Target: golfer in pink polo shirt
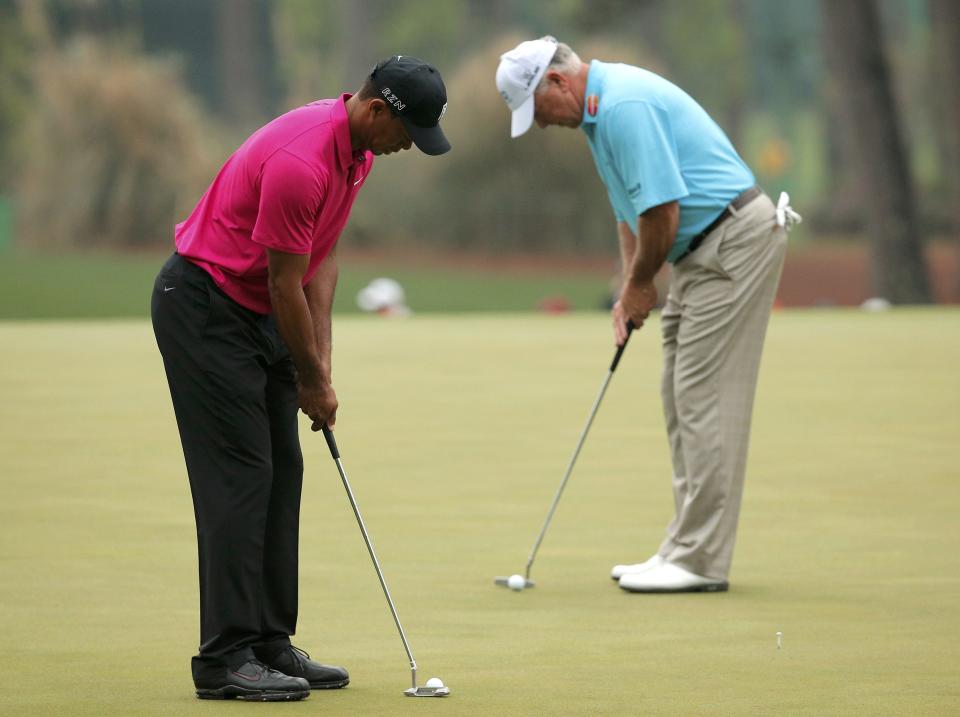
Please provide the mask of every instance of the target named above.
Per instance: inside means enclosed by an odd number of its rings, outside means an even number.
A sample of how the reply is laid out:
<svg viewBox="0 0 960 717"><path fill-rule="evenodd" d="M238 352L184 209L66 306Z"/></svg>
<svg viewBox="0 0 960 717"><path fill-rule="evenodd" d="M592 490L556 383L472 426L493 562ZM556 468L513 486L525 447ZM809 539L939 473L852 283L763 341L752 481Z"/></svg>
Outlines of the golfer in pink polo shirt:
<svg viewBox="0 0 960 717"><path fill-rule="evenodd" d="M410 56L394 56L378 64L357 94L314 102L285 114L258 130L228 159L189 217L175 229L176 251L156 277L152 300L153 326L166 371L191 486L199 545L200 647L191 664L197 697L208 699L295 700L307 697L311 689L343 688L350 681L345 669L318 663L290 643L297 621L298 527L303 464L297 429L299 408L313 421L313 431L335 423L338 401L331 382L331 310L337 276L334 248L356 197L373 168L374 157L416 147L434 156L451 148L438 124L447 104L445 86L436 68Z"/></svg>

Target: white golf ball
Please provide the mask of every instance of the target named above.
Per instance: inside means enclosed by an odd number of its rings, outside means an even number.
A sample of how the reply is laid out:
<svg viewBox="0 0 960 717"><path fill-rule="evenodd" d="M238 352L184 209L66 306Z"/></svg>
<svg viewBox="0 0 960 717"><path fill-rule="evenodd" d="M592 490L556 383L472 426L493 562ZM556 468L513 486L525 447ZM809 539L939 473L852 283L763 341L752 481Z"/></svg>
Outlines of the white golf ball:
<svg viewBox="0 0 960 717"><path fill-rule="evenodd" d="M436 677L432 677L426 682L425 686L431 688L439 688L444 686L444 684L440 678Z"/></svg>
<svg viewBox="0 0 960 717"><path fill-rule="evenodd" d="M507 583L509 588L515 591L521 591L525 586L526 582L524 577L518 574L514 574L509 577Z"/></svg>

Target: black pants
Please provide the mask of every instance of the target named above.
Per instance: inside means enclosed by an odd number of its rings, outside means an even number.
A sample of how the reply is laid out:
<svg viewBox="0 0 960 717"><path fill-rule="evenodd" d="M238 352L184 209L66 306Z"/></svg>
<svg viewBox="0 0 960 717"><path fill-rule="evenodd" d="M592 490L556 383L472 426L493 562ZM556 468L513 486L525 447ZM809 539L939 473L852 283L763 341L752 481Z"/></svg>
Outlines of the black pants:
<svg viewBox="0 0 960 717"><path fill-rule="evenodd" d="M201 646L192 662L194 679L222 676L223 667L234 668L254 656L285 648L295 630L297 613L298 537L303 464L297 429L298 405L294 365L272 318L247 310L222 293L205 271L175 254L165 264L155 282L152 299L153 326L166 371L191 487L198 536Z"/></svg>

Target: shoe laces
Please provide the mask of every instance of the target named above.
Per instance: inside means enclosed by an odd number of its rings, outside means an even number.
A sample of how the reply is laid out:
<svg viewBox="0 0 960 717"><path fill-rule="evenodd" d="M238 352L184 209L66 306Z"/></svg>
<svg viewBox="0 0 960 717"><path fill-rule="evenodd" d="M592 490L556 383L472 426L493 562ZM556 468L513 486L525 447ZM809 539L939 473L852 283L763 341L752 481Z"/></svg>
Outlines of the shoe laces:
<svg viewBox="0 0 960 717"><path fill-rule="evenodd" d="M302 655L308 659L311 659L309 653L302 649L298 647L291 644L290 649Z"/></svg>
<svg viewBox="0 0 960 717"><path fill-rule="evenodd" d="M249 663L257 666L264 670L264 672L269 675L271 673L284 674L270 667L259 659L254 658L254 659L249 660Z"/></svg>

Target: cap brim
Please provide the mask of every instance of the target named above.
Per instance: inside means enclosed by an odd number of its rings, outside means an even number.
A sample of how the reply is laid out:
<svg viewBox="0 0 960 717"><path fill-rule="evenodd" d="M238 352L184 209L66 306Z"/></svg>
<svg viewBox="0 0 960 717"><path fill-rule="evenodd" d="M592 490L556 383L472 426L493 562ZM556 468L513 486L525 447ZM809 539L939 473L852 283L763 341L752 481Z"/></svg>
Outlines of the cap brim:
<svg viewBox="0 0 960 717"><path fill-rule="evenodd" d="M439 124L432 127L421 127L412 123L402 116L400 118L415 145L424 153L432 156L441 155L447 152L451 149L451 145L445 136Z"/></svg>
<svg viewBox="0 0 960 717"><path fill-rule="evenodd" d="M512 111L511 122L511 137L514 138L521 136L529 130L533 123L535 110L535 103L534 96L531 94L518 108Z"/></svg>

